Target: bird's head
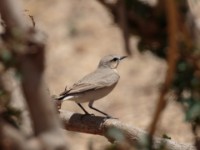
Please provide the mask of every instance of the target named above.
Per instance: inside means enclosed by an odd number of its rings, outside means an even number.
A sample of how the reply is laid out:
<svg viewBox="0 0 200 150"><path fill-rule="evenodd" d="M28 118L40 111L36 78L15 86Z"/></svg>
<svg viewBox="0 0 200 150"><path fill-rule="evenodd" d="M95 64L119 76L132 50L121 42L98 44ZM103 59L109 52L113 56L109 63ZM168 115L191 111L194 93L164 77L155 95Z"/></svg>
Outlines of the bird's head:
<svg viewBox="0 0 200 150"><path fill-rule="evenodd" d="M100 61L98 67L99 68L103 68L101 67L106 68L116 69L118 66L121 60L122 60L128 56L124 56L112 55L107 55L109 56L104 56Z"/></svg>

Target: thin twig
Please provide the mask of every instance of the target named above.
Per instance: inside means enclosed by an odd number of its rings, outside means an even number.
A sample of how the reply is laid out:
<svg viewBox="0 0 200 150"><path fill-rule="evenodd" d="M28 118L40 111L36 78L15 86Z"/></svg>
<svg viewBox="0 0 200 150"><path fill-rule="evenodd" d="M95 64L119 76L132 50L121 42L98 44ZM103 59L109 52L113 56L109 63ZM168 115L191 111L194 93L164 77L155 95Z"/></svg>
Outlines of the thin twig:
<svg viewBox="0 0 200 150"><path fill-rule="evenodd" d="M176 68L176 64L179 56L178 51L178 40L177 42L178 36L178 14L176 5L176 1L172 0L165 0L166 12L167 19L168 25L168 44L169 44L167 52L168 52L167 55L168 68L165 79L164 84L159 97L157 106L155 114L151 123L149 132L151 136L153 136L155 132L157 125L157 123L160 117L162 112L164 109L166 105L166 101L165 97L170 88L170 87L172 83Z"/></svg>
<svg viewBox="0 0 200 150"><path fill-rule="evenodd" d="M28 15L30 18L34 28L35 28L36 23L35 22L34 17L32 15Z"/></svg>
<svg viewBox="0 0 200 150"><path fill-rule="evenodd" d="M126 5L124 0L119 0L115 3L109 3L105 1L107 0L98 0L98 2L99 2L107 8L108 8L108 9L113 15L114 19L116 19L115 22L117 19L117 23L121 29L124 42L124 45L125 51L128 55L132 55L131 49L130 46L130 38L129 27L127 21L128 21L127 16L128 16L127 14L127 10Z"/></svg>
<svg viewBox="0 0 200 150"><path fill-rule="evenodd" d="M118 10L119 25L122 31L124 41L124 45L126 53L129 55L133 54L131 53L130 44L130 40L129 29L127 21L127 10L126 5L124 0L118 0L117 6Z"/></svg>

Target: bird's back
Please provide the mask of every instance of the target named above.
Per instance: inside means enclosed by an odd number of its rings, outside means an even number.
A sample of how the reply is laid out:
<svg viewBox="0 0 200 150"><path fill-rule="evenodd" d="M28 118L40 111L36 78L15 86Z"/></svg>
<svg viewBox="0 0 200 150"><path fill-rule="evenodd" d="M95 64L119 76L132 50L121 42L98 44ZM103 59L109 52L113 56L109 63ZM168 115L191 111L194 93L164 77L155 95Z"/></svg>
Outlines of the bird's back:
<svg viewBox="0 0 200 150"><path fill-rule="evenodd" d="M89 91L94 91L105 88L104 89L108 90L114 87L117 83L120 77L113 69L106 68L104 69L98 69L95 71L87 75L80 80L72 86L69 90L64 92L59 95L64 97L73 95L81 93L82 94ZM102 93L102 94L107 92L106 91Z"/></svg>

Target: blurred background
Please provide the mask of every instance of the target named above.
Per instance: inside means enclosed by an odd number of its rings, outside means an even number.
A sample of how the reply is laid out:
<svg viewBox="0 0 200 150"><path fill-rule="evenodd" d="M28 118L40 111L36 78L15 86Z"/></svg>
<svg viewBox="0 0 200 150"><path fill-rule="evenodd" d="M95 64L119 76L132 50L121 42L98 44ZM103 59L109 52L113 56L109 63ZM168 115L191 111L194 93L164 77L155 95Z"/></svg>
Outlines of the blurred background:
<svg viewBox="0 0 200 150"><path fill-rule="evenodd" d="M110 54L127 55L125 48L123 33L121 29L116 23L116 19L111 12L106 7L96 0L61 0L57 1L53 0L23 0L26 13L33 16L37 27L46 33L48 37L46 52L46 63L45 80L51 95L57 95L64 90L66 86L69 87L85 75L96 69L101 57ZM157 0L142 0L137 2L141 3L141 7L136 7L152 20L148 21L140 29L142 30L137 30L138 25L132 24L136 31L131 31L135 35L130 36L129 47L132 56L130 56L120 64L118 70L121 77L118 84L111 94L95 102L95 106L100 109L117 118L121 121L143 130L147 130L154 114L159 94L160 89L164 81L167 68L167 64L165 58L166 52L157 53L159 49L166 49L162 47L163 43L158 41L161 35L166 36L166 29L161 15L157 16L162 18L159 21L162 26L156 27L158 34L153 34L154 42L152 42L152 36L147 36L154 32L153 19L150 8L157 5ZM160 120L156 133L159 136L166 134L176 141L182 143L192 143L193 137L191 130L191 125L187 123L183 108L173 98L169 98L167 106ZM68 134L71 149L74 150L80 149L85 150L92 146L94 150L99 150L107 146L109 143L105 138L100 136L66 131L62 130ZM82 113L82 110L73 102L64 102L62 108L70 111ZM87 110L97 115L101 115L87 108L87 104L84 104ZM115 0L107 0L108 3L115 3ZM157 8L156 12L160 13L161 8ZM138 51L138 47L144 51ZM150 49L155 51L145 51Z"/></svg>

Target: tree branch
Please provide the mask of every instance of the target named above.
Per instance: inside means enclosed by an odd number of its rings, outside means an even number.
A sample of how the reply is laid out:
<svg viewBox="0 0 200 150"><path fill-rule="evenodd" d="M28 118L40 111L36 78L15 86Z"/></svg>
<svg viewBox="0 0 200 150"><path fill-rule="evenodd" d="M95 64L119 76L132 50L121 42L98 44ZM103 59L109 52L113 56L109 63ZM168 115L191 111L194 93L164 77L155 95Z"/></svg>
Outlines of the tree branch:
<svg viewBox="0 0 200 150"><path fill-rule="evenodd" d="M127 10L126 5L124 0L119 0L115 3L109 3L105 1L107 0L96 0L108 9L113 15L115 21L117 21L117 23L121 29L122 31L122 36L123 36L125 52L129 55L133 55L132 54L130 46L130 34L129 27L127 21L128 21L127 16Z"/></svg>
<svg viewBox="0 0 200 150"><path fill-rule="evenodd" d="M157 125L157 123L160 117L162 112L164 109L166 105L166 95L168 92L173 81L174 74L176 70L176 64L179 57L178 48L178 30L179 32L178 25L178 14L176 6L176 1L172 0L165 0L166 12L167 19L168 23L168 46L169 44L167 58L168 63L168 67L164 83L159 97L157 106L156 111L151 123L149 134L153 136L155 132Z"/></svg>
<svg viewBox="0 0 200 150"><path fill-rule="evenodd" d="M117 119L105 119L104 117L94 116L84 116L80 114L69 112L64 110L60 110L60 117L64 123L65 129L72 131L94 134L105 136L110 142L121 142L128 141L129 145L136 146L136 144L140 142L148 135L146 132L132 126L124 124ZM160 145L164 143L167 150L195 150L195 147L191 145L181 144L178 143L171 140L160 138L154 138L154 148L159 147ZM124 138L118 138L121 136L115 136L116 134L114 133L117 133L117 135L121 134Z"/></svg>
<svg viewBox="0 0 200 150"><path fill-rule="evenodd" d="M43 148L40 141L36 138L33 138L27 139L23 136L19 130L13 127L5 122L1 120L0 123L1 123L0 130L0 135L1 139L0 146L1 149L6 149L13 150L11 149L18 150L42 150Z"/></svg>
<svg viewBox="0 0 200 150"><path fill-rule="evenodd" d="M129 27L127 21L127 10L126 5L124 0L118 0L117 5L117 9L119 21L119 25L122 31L124 42L124 44L125 50L128 55L129 55L133 54L131 53L130 44L130 40Z"/></svg>
<svg viewBox="0 0 200 150"><path fill-rule="evenodd" d="M22 76L22 87L26 101L29 107L34 127L34 131L42 143L44 148L50 150L57 150L55 149L63 150L67 149L66 144L66 138L65 133L62 132L61 127L61 123L51 102L49 96L46 91L44 82L43 81L43 76L45 57L44 58L45 50L45 43L44 36L40 36L43 35L35 29L32 28L31 25L26 24L27 22L22 12L21 6L17 0L0 0L0 12L2 17L5 22L6 26L6 33L8 33L9 40L5 40L4 42L11 47L11 52L16 52L16 59L19 61L17 70L18 69Z"/></svg>

